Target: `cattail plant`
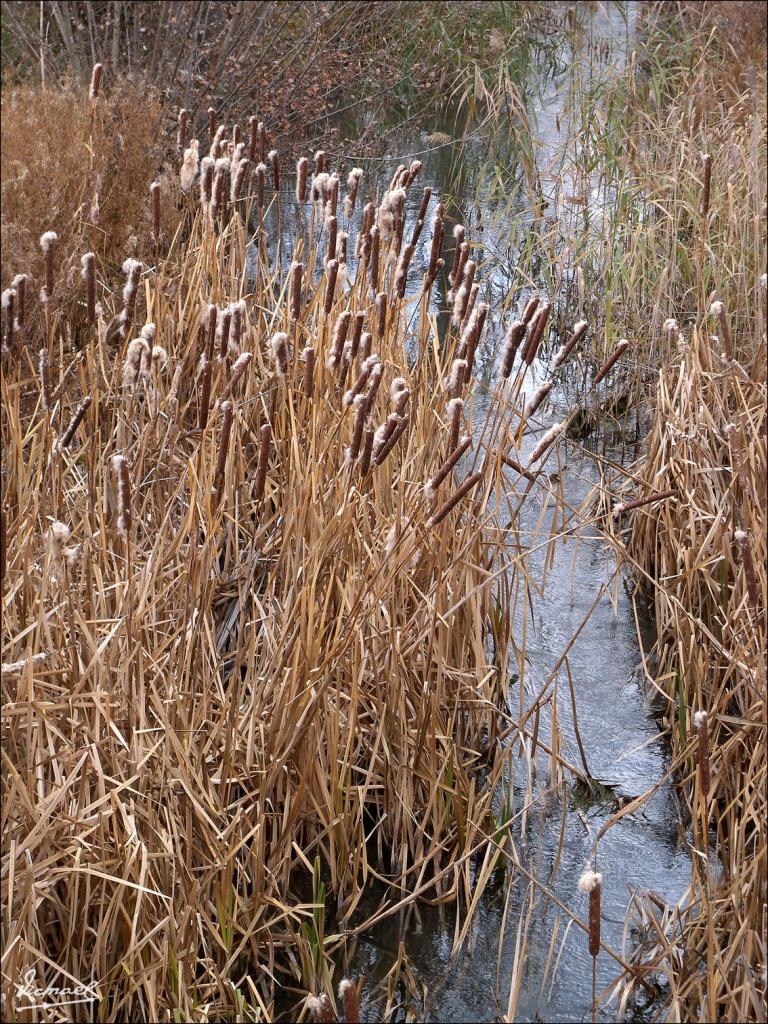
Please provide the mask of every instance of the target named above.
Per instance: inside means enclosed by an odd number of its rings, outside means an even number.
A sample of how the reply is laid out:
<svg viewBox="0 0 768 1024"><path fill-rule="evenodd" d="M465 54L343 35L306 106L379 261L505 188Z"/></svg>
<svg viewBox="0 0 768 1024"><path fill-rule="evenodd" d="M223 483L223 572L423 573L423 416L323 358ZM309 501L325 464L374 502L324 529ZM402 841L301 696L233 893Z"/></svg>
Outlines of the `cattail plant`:
<svg viewBox="0 0 768 1024"><path fill-rule="evenodd" d="M25 274L18 274L13 279L11 283L11 287L15 292L15 325L17 329L23 328L26 320L26 286L27 278Z"/></svg>
<svg viewBox="0 0 768 1024"><path fill-rule="evenodd" d="M123 308L120 317L120 335L124 338L128 336L133 320L139 280L143 265L140 261L130 258L123 263L122 270L127 280L122 292Z"/></svg>
<svg viewBox="0 0 768 1024"><path fill-rule="evenodd" d="M353 404L356 397L360 395L367 383L372 371L379 361L377 355L370 355L363 362L358 377L351 388L344 394L342 402L344 407L348 407Z"/></svg>
<svg viewBox="0 0 768 1024"><path fill-rule="evenodd" d="M450 429L448 451L449 455L455 450L458 445L464 405L463 399L457 397L450 400L447 406L447 411L450 421Z"/></svg>
<svg viewBox="0 0 768 1024"><path fill-rule="evenodd" d="M369 265L370 273L370 285L372 290L376 293L379 283L379 268L380 246L380 231L377 225L372 225L370 232L370 261Z"/></svg>
<svg viewBox="0 0 768 1024"><path fill-rule="evenodd" d="M111 462L112 470L117 479L118 498L117 502L118 508L117 530L127 540L130 532L132 521L131 486L127 458L119 454L113 456Z"/></svg>
<svg viewBox="0 0 768 1024"><path fill-rule="evenodd" d="M54 286L54 267L53 262L54 258L55 246L58 239L57 233L53 231L47 231L40 237L40 245L43 253L44 269L44 282L40 296L41 302L45 304L49 303L53 296Z"/></svg>
<svg viewBox="0 0 768 1024"><path fill-rule="evenodd" d="M717 300L710 305L710 314L718 317L723 345L724 345L724 358L730 363L734 358L734 353L732 337L730 329L725 311L725 307L722 301Z"/></svg>
<svg viewBox="0 0 768 1024"><path fill-rule="evenodd" d="M324 173L326 156L325 151L321 150L317 150L314 155L315 176Z"/></svg>
<svg viewBox="0 0 768 1024"><path fill-rule="evenodd" d="M351 443L346 452L346 460L351 464L356 460L359 454L365 423L366 400L364 395L358 393L348 404L352 404L355 411Z"/></svg>
<svg viewBox="0 0 768 1024"><path fill-rule="evenodd" d="M127 391L133 389L144 368L149 366L151 359L151 350L147 341L142 336L132 340L127 347L122 373L122 388Z"/></svg>
<svg viewBox="0 0 768 1024"><path fill-rule="evenodd" d="M224 135L226 129L225 125L219 125L214 134L211 143L209 151L209 155L215 162L222 158L222 146Z"/></svg>
<svg viewBox="0 0 768 1024"><path fill-rule="evenodd" d="M709 210L711 184L712 162L712 158L710 154L702 154L703 176L701 205L700 208L700 213L705 223Z"/></svg>
<svg viewBox="0 0 768 1024"><path fill-rule="evenodd" d="M254 501L261 501L264 495L271 444L272 434L272 429L269 423L262 424L260 435L260 443L256 473L256 477L254 491Z"/></svg>
<svg viewBox="0 0 768 1024"><path fill-rule="evenodd" d="M449 393L452 398L460 398L464 381L468 375L468 364L466 359L458 358L453 360L450 375L448 389Z"/></svg>
<svg viewBox="0 0 768 1024"><path fill-rule="evenodd" d="M565 431L568 425L569 420L565 420L556 424L552 427L542 436L529 457L528 465L529 467L543 456L560 435Z"/></svg>
<svg viewBox="0 0 768 1024"><path fill-rule="evenodd" d="M50 411L53 406L50 379L50 369L47 349L41 348L39 351L39 359L38 363L41 389L42 406L46 411Z"/></svg>
<svg viewBox="0 0 768 1024"><path fill-rule="evenodd" d="M210 402L213 362L206 353L203 353L201 360L201 380L200 397L198 409L198 430L204 430L207 426Z"/></svg>
<svg viewBox="0 0 768 1024"><path fill-rule="evenodd" d="M89 98L92 103L96 102L99 97L101 83L103 75L103 65L100 63L96 63L93 67L89 90Z"/></svg>
<svg viewBox="0 0 768 1024"><path fill-rule="evenodd" d="M159 182L155 181L150 184L150 192L152 215L153 228L152 229L153 239L156 245L159 244L160 236L160 187Z"/></svg>
<svg viewBox="0 0 768 1024"><path fill-rule="evenodd" d="M450 284L453 288L460 279L460 275L462 271L461 262L462 247L465 237L465 230L464 226L460 224L455 224L453 231L453 236L455 241L454 258L453 266L448 278Z"/></svg>
<svg viewBox="0 0 768 1024"><path fill-rule="evenodd" d="M351 220L355 209L359 185L364 171L360 168L352 168L349 173L347 179L347 192L344 201L344 214L347 220Z"/></svg>
<svg viewBox="0 0 768 1024"><path fill-rule="evenodd" d="M552 372L556 370L564 363L571 353L579 343L586 333L588 326L587 322L582 320L574 324L571 335L567 342L558 349L552 364Z"/></svg>
<svg viewBox="0 0 768 1024"><path fill-rule="evenodd" d="M302 292L302 283L304 267L301 262L295 261L290 265L289 278L289 297L290 315L294 325L300 320L301 314Z"/></svg>
<svg viewBox="0 0 768 1024"><path fill-rule="evenodd" d="M527 366L531 365L539 349L547 322L552 309L552 304L548 302L539 308L535 319L532 323L530 333L527 341L522 351L522 360Z"/></svg>
<svg viewBox="0 0 768 1024"><path fill-rule="evenodd" d="M304 392L307 398L312 398L314 390L315 348L309 345L303 350L302 357L305 365L304 376Z"/></svg>
<svg viewBox="0 0 768 1024"><path fill-rule="evenodd" d="M330 313L334 302L339 265L337 260L333 257L326 266L326 288L324 302L324 312L327 317Z"/></svg>
<svg viewBox="0 0 768 1024"><path fill-rule="evenodd" d="M309 168L309 162L306 157L302 157L297 161L296 170L297 177L296 182L296 199L299 204L306 204L307 196L307 183Z"/></svg>
<svg viewBox="0 0 768 1024"><path fill-rule="evenodd" d="M277 332L272 338L270 342L270 346L274 359L277 376L282 379L286 377L288 370L288 335L284 332Z"/></svg>
<svg viewBox="0 0 768 1024"><path fill-rule="evenodd" d="M359 457L360 471L361 477L366 477L370 469L375 433L373 427L369 426L365 430L363 451Z"/></svg>
<svg viewBox="0 0 768 1024"><path fill-rule="evenodd" d="M457 247L453 269L453 278L447 298L451 307L455 303L456 295L462 281L469 255L470 247L468 242L463 242Z"/></svg>
<svg viewBox="0 0 768 1024"><path fill-rule="evenodd" d="M441 202L436 208L433 223L433 231L428 272L428 278L430 282L434 281L437 271L437 265L441 250L444 230L444 207Z"/></svg>
<svg viewBox="0 0 768 1024"><path fill-rule="evenodd" d="M226 400L221 403L222 421L221 431L213 487L213 494L220 499L224 489L224 480L229 440L234 414L232 401Z"/></svg>
<svg viewBox="0 0 768 1024"><path fill-rule="evenodd" d="M271 169L273 186L275 193L279 193L280 189L280 171L279 156L277 150L273 149L267 154L267 161Z"/></svg>
<svg viewBox="0 0 768 1024"><path fill-rule="evenodd" d="M326 361L327 367L332 370L336 368L345 342L351 320L351 313L348 311L343 311L336 320L332 337L332 346Z"/></svg>
<svg viewBox="0 0 768 1024"><path fill-rule="evenodd" d="M95 321L95 254L92 252L87 252L81 258L81 276L85 284L86 294L86 321L89 326L93 325Z"/></svg>
<svg viewBox="0 0 768 1024"><path fill-rule="evenodd" d="M307 1007L311 1014L315 1024L336 1024L336 1020L328 994L322 993L321 995L308 997L307 1002Z"/></svg>
<svg viewBox="0 0 768 1024"><path fill-rule="evenodd" d="M602 875L590 869L586 869L582 874L578 883L578 887L581 892L589 895L588 951L592 959L592 1009L593 1023L596 1019L597 1010L596 999L596 962L600 947L601 890L602 880Z"/></svg>
<svg viewBox="0 0 768 1024"><path fill-rule="evenodd" d="M551 391L554 383L551 379L545 381L536 389L527 403L524 410L524 417L528 418L532 416L545 400Z"/></svg>
<svg viewBox="0 0 768 1024"><path fill-rule="evenodd" d="M617 344L614 350L611 354L608 359L598 372L593 381L591 386L596 387L602 381L629 346L629 341L626 339L622 339Z"/></svg>
<svg viewBox="0 0 768 1024"><path fill-rule="evenodd" d="M218 317L219 348L218 361L223 362L226 358L229 350L229 346L232 316L231 306L222 310Z"/></svg>
<svg viewBox="0 0 768 1024"><path fill-rule="evenodd" d="M733 535L737 547L738 559L743 567L747 591L753 609L757 614L759 602L759 590L750 540L746 531L738 528Z"/></svg>
<svg viewBox="0 0 768 1024"><path fill-rule="evenodd" d="M47 535L51 557L51 568L54 579L61 580L65 578L68 570L72 569L78 563L80 552L80 545L68 545L71 537L71 528L61 521L54 521L48 531Z"/></svg>
<svg viewBox="0 0 768 1024"><path fill-rule="evenodd" d="M215 162L211 157L207 156L202 159L200 166L200 201L204 209L207 209L212 200L213 192L213 182Z"/></svg>
<svg viewBox="0 0 768 1024"><path fill-rule="evenodd" d="M477 267L477 264L472 260L467 260L464 269L464 277L454 299L452 319L454 326L459 327L461 324L466 310Z"/></svg>
<svg viewBox="0 0 768 1024"><path fill-rule="evenodd" d="M216 132L217 123L216 112L213 107L209 107L207 111L208 119L208 126L209 138L212 142Z"/></svg>
<svg viewBox="0 0 768 1024"><path fill-rule="evenodd" d="M468 476L452 495L427 521L427 527L432 528L440 524L468 492L473 489L482 478L482 472L476 471Z"/></svg>
<svg viewBox="0 0 768 1024"><path fill-rule="evenodd" d="M533 295L529 299L524 308L521 319L526 326L530 325L534 315L539 307L540 301L540 297L537 295Z"/></svg>
<svg viewBox="0 0 768 1024"><path fill-rule="evenodd" d="M17 292L15 288L11 287L3 291L0 299L5 316L5 326L3 338L4 351L9 351L13 346L14 332L17 321L16 312L16 306Z"/></svg>
<svg viewBox="0 0 768 1024"><path fill-rule="evenodd" d="M501 370L501 377L506 380L510 375L514 362L515 356L526 331L526 324L521 320L515 320L510 326L507 332L503 352Z"/></svg>
<svg viewBox="0 0 768 1024"><path fill-rule="evenodd" d="M258 119L256 115L251 115L248 120L249 128L249 144L248 159L251 166L255 166L258 161L259 152L258 147L259 142L258 133Z"/></svg>
<svg viewBox="0 0 768 1024"><path fill-rule="evenodd" d="M258 159L261 164L265 163L267 151L267 141L266 128L263 122L259 121L257 125L258 155Z"/></svg>
<svg viewBox="0 0 768 1024"><path fill-rule="evenodd" d="M337 229L338 224L336 216L330 216L324 224L328 234L328 238L326 247L325 260L326 264L332 259L336 257L336 251Z"/></svg>
<svg viewBox="0 0 768 1024"><path fill-rule="evenodd" d="M244 158L238 161L236 172L232 178L231 185L230 199L233 204L238 202L241 197L246 175L250 165L248 160Z"/></svg>

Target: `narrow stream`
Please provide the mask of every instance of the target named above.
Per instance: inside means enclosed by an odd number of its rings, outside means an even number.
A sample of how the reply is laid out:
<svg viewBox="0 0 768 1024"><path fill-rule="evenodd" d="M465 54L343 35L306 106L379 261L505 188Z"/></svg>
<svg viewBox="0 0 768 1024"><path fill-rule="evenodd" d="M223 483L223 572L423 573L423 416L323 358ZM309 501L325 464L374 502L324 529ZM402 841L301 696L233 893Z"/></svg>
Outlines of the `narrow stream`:
<svg viewBox="0 0 768 1024"><path fill-rule="evenodd" d="M595 834L627 798L635 797L657 783L669 767L669 754L649 709L628 583L618 574L611 548L595 529L584 527L559 545L531 614L522 601L514 632L519 643L523 610L527 613L522 703L529 708L578 631L567 656L577 703L577 720L590 773L602 786L598 799L567 779L563 789L547 783L548 761L542 753L538 764L541 794L513 837L522 863L579 918L587 919L587 898L577 891L578 876L588 862ZM392 1020L493 1021L507 1013L510 985L517 973L520 985L514 1019L522 1021L578 1021L591 1019L591 964L585 936L553 902L532 891L522 875L512 885L505 913L508 886L503 880L486 891L463 950L452 959L456 910L422 905L387 919L358 940L343 968L353 977L366 976L362 1020L381 1021L387 1002L386 976L397 960L401 942L415 986L398 988ZM468 238L484 246L481 299L489 301L492 315L478 359L474 423L479 424L495 387L503 330L534 289L546 293L546 280L525 282L517 272L516 250L533 215L525 189L500 197L497 178L488 173L489 146L499 155L500 140L481 136L453 145L435 141L437 132L450 132L444 121L392 141L393 152L380 166L365 164L362 194L388 181L398 163L418 154L424 165L417 184L432 186L435 197L449 195L449 213L467 226ZM569 218L579 216L572 193L580 189L595 216L601 214L599 184L577 182L570 171L568 110L577 72L613 76L628 60L641 4L581 5L585 28L573 50L566 35L555 72L532 73L523 90L536 141L537 172L548 212L567 234ZM690 861L681 841L672 787L664 785L641 812L624 818L601 839L597 868L603 873L603 938L613 949L627 952L633 939L624 933L630 890L647 887L674 903L690 879ZM598 464L587 448L625 465L636 457L635 437L618 427L549 455L546 470L561 477L566 505L576 509L600 478ZM547 486L540 486L527 499L517 525L523 545L548 534L557 511ZM297 231L304 230L292 203L286 201L278 219L268 220L270 256L288 261ZM565 665L555 679L564 757L580 765ZM553 391L534 435L524 440L523 455L530 453L541 431L562 419L575 400L568 384ZM413 263L416 281L429 262L430 231L424 229ZM597 970L598 993L619 973L616 963L601 953ZM524 964L515 963L516 937L521 919L531 911ZM434 308L442 331L447 325L445 286L435 288ZM412 188L408 200L408 236L421 198L421 188ZM519 757L515 753L514 810L522 809L526 787L517 780ZM382 899L382 891L367 898L352 926L369 915ZM546 549L530 556L529 569L544 579ZM519 679L510 689L509 711L516 716L522 706ZM549 349L541 355L528 391L546 376ZM615 1001L602 1010L601 1020L617 1020ZM446 264L451 266L453 241L446 229ZM643 1020L648 1006L634 1006L630 1019ZM354 274L354 235L350 247L350 269Z"/></svg>

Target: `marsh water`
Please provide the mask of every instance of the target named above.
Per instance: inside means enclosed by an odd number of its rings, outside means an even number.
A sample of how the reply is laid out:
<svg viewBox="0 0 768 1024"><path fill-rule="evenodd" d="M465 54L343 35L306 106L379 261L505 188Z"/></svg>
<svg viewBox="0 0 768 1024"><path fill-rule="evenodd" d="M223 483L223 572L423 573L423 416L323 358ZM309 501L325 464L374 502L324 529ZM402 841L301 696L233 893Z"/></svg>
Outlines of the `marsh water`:
<svg viewBox="0 0 768 1024"><path fill-rule="evenodd" d="M659 783L669 768L669 755L651 711L637 636L651 627L633 607L629 583L617 569L611 548L596 528L585 525L558 543L553 562L543 547L529 556L529 569L542 587L526 611L525 664L509 666L516 676L508 697L511 716L530 706L543 689L556 702L565 758L581 765L565 661L550 680L565 651L575 694L576 719L590 775L601 784L590 792L567 776L562 787L550 778L547 754L538 752L538 794L513 835L520 862L581 920L587 918L587 898L577 891L577 879L590 858L595 835L623 803ZM568 247L570 228L588 212L599 221L606 199L599 182L578 177L572 155L571 111L575 86L617 74L630 57L640 5L581 5L582 32L562 34L562 46L530 71L520 86L533 136L538 210L534 210L531 189L523 187L514 141L487 127L461 136L455 116L390 135L386 156L366 162L350 152L346 167L358 164L366 171L361 193L388 182L397 164L418 156L424 165L418 182L442 197L452 218L466 225L468 238L482 246L482 298L490 303L491 314L478 358L473 424L482 425L484 407L492 398L504 328L534 290L546 294L554 275L521 273L518 260L533 218L544 216L557 228L561 250ZM352 977L366 976L362 1018L369 1020L478 1021L494 1021L508 1012L510 986L520 984L513 1018L522 1021L578 1021L591 1019L591 964L584 932L570 924L568 915L521 876L488 888L463 948L453 956L455 909L420 905L386 919L356 939L343 966ZM625 926L631 891L649 889L671 903L680 898L690 879L690 862L679 834L678 814L671 785L666 781L641 811L624 817L600 840L597 866L603 875L603 939L627 957L634 939ZM523 546L561 529L552 522L560 513L551 493L559 486L566 505L575 510L601 478L599 456L625 465L637 456L637 419L620 423L607 419L594 434L564 445L546 463L547 476L532 491L515 526ZM304 222L286 202L279 216L266 221L271 259L287 260ZM523 441L522 456L529 454L542 430L563 418L584 380L576 374L552 392L534 433ZM531 751L513 754L510 787L517 813L526 801L525 763ZM556 278L573 303L573 320L585 313L574 273L566 269ZM608 987L620 969L605 953L597 963L597 992ZM441 331L447 327L446 284L438 280L432 307ZM431 232L424 230L414 260L414 280L428 263ZM422 195L415 186L409 191L407 237ZM516 960L516 940L523 918L528 923L524 961ZM550 351L544 350L526 391L546 375ZM350 926L369 915L385 894L374 892ZM600 1011L602 1020L620 1020L616 1001L608 1001ZM641 1020L649 1007L635 1004L626 1012ZM397 963L401 980L394 986L386 978ZM453 241L446 230L446 262L450 267ZM359 109L354 112L361 133L368 115ZM523 625L521 609L514 624L518 643ZM563 294L549 294L554 303L563 302ZM550 720L540 726L546 740ZM354 235L350 263L354 273Z"/></svg>

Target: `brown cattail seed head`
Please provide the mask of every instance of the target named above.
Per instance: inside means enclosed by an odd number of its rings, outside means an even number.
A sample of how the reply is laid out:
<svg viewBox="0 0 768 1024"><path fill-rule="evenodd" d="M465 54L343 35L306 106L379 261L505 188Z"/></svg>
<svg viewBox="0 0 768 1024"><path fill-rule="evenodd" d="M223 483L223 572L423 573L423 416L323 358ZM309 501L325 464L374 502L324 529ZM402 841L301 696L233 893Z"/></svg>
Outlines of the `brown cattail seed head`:
<svg viewBox="0 0 768 1024"><path fill-rule="evenodd" d="M89 92L89 97L91 101L96 101L99 96L100 87L103 74L103 66L101 63L97 63L93 66Z"/></svg>
<svg viewBox="0 0 768 1024"><path fill-rule="evenodd" d="M277 150L271 150L267 156L267 160L271 168L273 185L275 192L278 193L280 189L280 173L279 158Z"/></svg>
<svg viewBox="0 0 768 1024"><path fill-rule="evenodd" d="M315 355L315 349L311 346L307 346L303 353L303 358L305 363L304 384L304 393L308 398L312 398L313 394Z"/></svg>
<svg viewBox="0 0 768 1024"><path fill-rule="evenodd" d="M212 142L216 132L216 112L213 107L209 107L207 111L208 117L208 123L209 135L211 142Z"/></svg>
<svg viewBox="0 0 768 1024"><path fill-rule="evenodd" d="M511 324L506 337L502 360L501 375L504 379L508 378L511 372L515 356L526 330L526 324L521 320L516 320Z"/></svg>
<svg viewBox="0 0 768 1024"><path fill-rule="evenodd" d="M223 491L226 460L234 412L232 402L227 400L221 403L222 421L221 433L216 466L213 489L215 494L220 497Z"/></svg>
<svg viewBox="0 0 768 1024"><path fill-rule="evenodd" d="M587 868L579 878L578 889L590 897L589 913L589 931L588 946L590 955L594 957L598 956L600 945L601 888L602 882L602 875Z"/></svg>
<svg viewBox="0 0 768 1024"><path fill-rule="evenodd" d="M454 493L430 518L427 522L427 526L431 528L439 524L453 509L458 503L482 478L482 473L478 471L468 476Z"/></svg>
<svg viewBox="0 0 768 1024"><path fill-rule="evenodd" d="M59 235L52 231L47 231L40 237L40 245L43 253L44 265L44 283L41 295L41 301L44 303L49 302L53 295L54 285L54 275L53 262L55 247Z"/></svg>
<svg viewBox="0 0 768 1024"><path fill-rule="evenodd" d="M711 185L712 157L708 154L702 154L703 174L703 178L702 197L700 211L702 217L706 218L709 209Z"/></svg>
<svg viewBox="0 0 768 1024"><path fill-rule="evenodd" d="M81 257L81 275L86 287L86 310L87 322L90 327L95 321L95 254L92 252L88 252Z"/></svg>
<svg viewBox="0 0 768 1024"><path fill-rule="evenodd" d="M39 352L39 372L41 384L41 391L43 408L48 411L52 406L52 399L50 383L50 372L47 349L41 348Z"/></svg>
<svg viewBox="0 0 768 1024"><path fill-rule="evenodd" d="M260 444L258 460L254 493L254 500L259 501L263 498L267 473L270 452L272 433L272 429L268 422L262 425L260 435Z"/></svg>
<svg viewBox="0 0 768 1024"><path fill-rule="evenodd" d="M198 428L203 431L207 425L210 402L211 387L213 364L212 360L204 353L201 362L201 381L200 400L198 412Z"/></svg>
<svg viewBox="0 0 768 1024"><path fill-rule="evenodd" d="M5 319L4 350L8 350L12 347L14 332L17 320L16 313L17 290L12 287L2 292L1 300L3 309L5 313Z"/></svg>
<svg viewBox="0 0 768 1024"><path fill-rule="evenodd" d="M291 317L295 324L300 318L303 270L303 264L300 262L292 262L290 269L289 300L290 305Z"/></svg>
<svg viewBox="0 0 768 1024"><path fill-rule="evenodd" d="M150 184L150 191L153 225L153 240L157 243L160 237L160 184L156 181Z"/></svg>
<svg viewBox="0 0 768 1024"><path fill-rule="evenodd" d="M600 383L629 346L629 340L623 339L617 343L613 352L601 369L598 372L593 381L593 387Z"/></svg>
<svg viewBox="0 0 768 1024"><path fill-rule="evenodd" d="M117 478L118 492L118 515L117 526L118 530L124 537L128 537L132 523L131 488L127 459L121 455L116 455L112 457L111 463L113 472Z"/></svg>
<svg viewBox="0 0 768 1024"><path fill-rule="evenodd" d="M298 203L302 204L306 202L307 198L307 182L309 167L309 162L306 157L302 157L297 162L296 198Z"/></svg>
<svg viewBox="0 0 768 1024"><path fill-rule="evenodd" d="M360 1024L359 1003L357 987L350 979L343 979L339 986L339 997L343 1003L345 1024Z"/></svg>
<svg viewBox="0 0 768 1024"><path fill-rule="evenodd" d="M325 316L329 315L334 301L339 262L334 258L329 260L326 267L327 278L324 307Z"/></svg>
<svg viewBox="0 0 768 1024"><path fill-rule="evenodd" d="M272 338L270 344L275 362L276 371L279 378L283 378L287 375L288 369L288 335L284 332L278 332Z"/></svg>

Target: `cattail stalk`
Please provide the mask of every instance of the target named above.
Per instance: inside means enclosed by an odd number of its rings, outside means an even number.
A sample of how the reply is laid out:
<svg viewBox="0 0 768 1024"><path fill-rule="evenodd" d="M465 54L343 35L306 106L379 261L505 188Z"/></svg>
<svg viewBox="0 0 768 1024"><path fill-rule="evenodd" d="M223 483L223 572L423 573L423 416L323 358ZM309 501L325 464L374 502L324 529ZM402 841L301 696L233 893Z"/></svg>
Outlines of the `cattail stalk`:
<svg viewBox="0 0 768 1024"><path fill-rule="evenodd" d="M592 386L595 387L602 381L629 346L629 341L625 339L619 341L611 355L597 374L592 383Z"/></svg>
<svg viewBox="0 0 768 1024"><path fill-rule="evenodd" d="M463 399L457 398L450 400L447 407L447 411L450 418L450 430L448 452L452 453L458 445L462 420L462 415L464 407Z"/></svg>
<svg viewBox="0 0 768 1024"><path fill-rule="evenodd" d="M362 454L360 457L360 472L362 477L367 476L370 468L372 454L375 434L373 427L368 426L365 431L364 445Z"/></svg>
<svg viewBox="0 0 768 1024"><path fill-rule="evenodd" d="M16 312L15 316L16 320L16 327L21 328L25 325L26 297L26 275L20 274L15 276L11 284L11 288L15 290L16 294L15 305Z"/></svg>
<svg viewBox="0 0 768 1024"><path fill-rule="evenodd" d="M530 332L528 340L522 351L522 360L530 367L539 349L547 322L552 309L552 304L548 302L543 305L539 310Z"/></svg>
<svg viewBox="0 0 768 1024"><path fill-rule="evenodd" d="M311 346L307 346L304 351L305 370L304 373L304 392L307 397L311 399L313 397L314 381L315 349Z"/></svg>
<svg viewBox="0 0 768 1024"><path fill-rule="evenodd" d="M153 228L153 241L158 245L160 238L160 184L156 181L151 183L150 188Z"/></svg>
<svg viewBox="0 0 768 1024"><path fill-rule="evenodd" d="M130 532L132 521L131 488L127 459L121 455L114 455L112 459L112 469L117 478L118 488L118 511L117 528L121 535L127 539Z"/></svg>
<svg viewBox="0 0 768 1024"><path fill-rule="evenodd" d="M232 313L231 309L228 308L221 311L221 328L219 350L219 361L224 361L227 356L229 345L229 340L231 327Z"/></svg>
<svg viewBox="0 0 768 1024"><path fill-rule="evenodd" d="M207 427L211 391L211 385L213 364L210 358L204 354L202 358L201 386L200 401L198 412L198 429L203 430Z"/></svg>
<svg viewBox="0 0 768 1024"><path fill-rule="evenodd" d="M86 293L86 317L88 326L92 326L95 321L95 254L92 252L88 252L81 257L81 276L85 283Z"/></svg>
<svg viewBox="0 0 768 1024"><path fill-rule="evenodd" d="M5 313L5 322L4 343L5 349L9 350L13 347L14 333L17 321L16 312L16 305L17 293L15 288L12 287L5 290L2 294L2 307Z"/></svg>
<svg viewBox="0 0 768 1024"><path fill-rule="evenodd" d="M222 425L213 486L213 492L219 499L223 493L224 483L224 478L229 441L234 413L232 401L225 400L221 403Z"/></svg>
<svg viewBox="0 0 768 1024"><path fill-rule="evenodd" d="M586 333L588 326L587 321L578 321L573 327L572 334L566 343L562 345L556 354L552 366L552 372L556 370L563 364Z"/></svg>
<svg viewBox="0 0 768 1024"><path fill-rule="evenodd" d="M359 998L356 985L350 979L343 979L339 986L339 997L342 1001L344 1009L344 1016L345 1024L360 1024Z"/></svg>
<svg viewBox="0 0 768 1024"><path fill-rule="evenodd" d="M676 496L678 492L673 489L657 492L622 503L616 505L613 510L613 515L618 516L626 512L639 508L657 501L664 500L668 498Z"/></svg>
<svg viewBox="0 0 768 1024"><path fill-rule="evenodd" d="M267 160L271 169L273 187L276 194L280 192L280 171L279 156L277 150L271 150L267 156Z"/></svg>
<svg viewBox="0 0 768 1024"><path fill-rule="evenodd" d="M438 488L451 472L461 458L472 445L472 439L469 435L465 435L451 453L445 460L435 475L429 480L425 486L425 497L429 500L434 500Z"/></svg>
<svg viewBox="0 0 768 1024"><path fill-rule="evenodd" d="M525 334L526 328L526 324L521 320L516 320L510 326L507 333L503 353L501 371L501 375L503 379L507 379L511 372L516 353Z"/></svg>
<svg viewBox="0 0 768 1024"><path fill-rule="evenodd" d="M41 301L46 304L52 299L54 288L54 267L53 263L54 257L55 245L58 239L58 235L52 231L47 231L40 237L40 245L43 253L44 267L44 283L41 295Z"/></svg>
<svg viewBox="0 0 768 1024"><path fill-rule="evenodd" d="M712 162L712 158L710 154L702 154L703 174L703 179L702 196L700 210L701 217L706 220L708 213L710 201Z"/></svg>
<svg viewBox="0 0 768 1024"><path fill-rule="evenodd" d="M66 430L59 441L57 447L60 451L66 449L70 444L77 430L92 402L92 396L86 396L78 407L69 424Z"/></svg>
<svg viewBox="0 0 768 1024"><path fill-rule="evenodd" d="M392 433L384 443L373 461L374 466L381 466L394 448L407 428L409 421L409 417L407 414L402 416L395 412L394 415L398 416L398 421L397 425Z"/></svg>
<svg viewBox="0 0 768 1024"><path fill-rule="evenodd" d="M297 162L296 198L298 203L302 204L306 203L307 197L307 182L309 167L309 162L306 157L302 157Z"/></svg>
<svg viewBox="0 0 768 1024"><path fill-rule="evenodd" d="M466 494L475 487L482 477L482 472L476 471L466 478L464 481L448 500L431 516L427 522L427 527L431 528L441 523Z"/></svg>
<svg viewBox="0 0 768 1024"><path fill-rule="evenodd" d="M45 411L50 411L53 406L50 382L50 370L47 349L41 348L39 351L39 373L41 385L42 404Z"/></svg>
<svg viewBox="0 0 768 1024"><path fill-rule="evenodd" d="M93 66L89 92L89 98L92 103L98 100L101 82L103 75L103 66L101 63L97 63Z"/></svg>
<svg viewBox="0 0 768 1024"><path fill-rule="evenodd" d="M264 493L271 445L272 433L272 429L269 423L262 424L260 435L260 443L256 475L254 494L254 500L258 502L262 500Z"/></svg>
<svg viewBox="0 0 768 1024"><path fill-rule="evenodd" d="M233 393L236 385L247 369L252 359L252 352L243 352L238 357L232 367L230 379L222 395L222 400L228 399Z"/></svg>
<svg viewBox="0 0 768 1024"><path fill-rule="evenodd" d="M324 303L324 312L327 317L330 313L334 302L339 263L334 257L328 263L326 267L327 282Z"/></svg>

